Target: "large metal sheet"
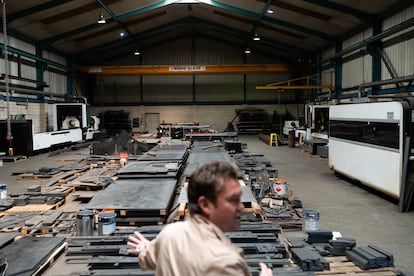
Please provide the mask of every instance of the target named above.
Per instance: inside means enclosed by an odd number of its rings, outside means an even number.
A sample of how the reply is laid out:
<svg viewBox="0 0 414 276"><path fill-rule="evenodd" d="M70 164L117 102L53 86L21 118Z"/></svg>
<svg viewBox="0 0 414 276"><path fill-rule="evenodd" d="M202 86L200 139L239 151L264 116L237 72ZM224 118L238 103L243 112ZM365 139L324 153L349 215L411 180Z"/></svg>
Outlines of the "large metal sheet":
<svg viewBox="0 0 414 276"><path fill-rule="evenodd" d="M20 233L18 232L7 232L5 233L0 233L0 248L1 248L7 244L11 243L14 239L16 237L20 235Z"/></svg>
<svg viewBox="0 0 414 276"><path fill-rule="evenodd" d="M256 202L256 200L248 186L242 186L242 193L241 200L244 204L248 202L250 206L251 201L252 202ZM188 201L187 188L183 188L180 193L179 197L177 201L179 203L187 203Z"/></svg>
<svg viewBox="0 0 414 276"><path fill-rule="evenodd" d="M208 146L215 144L215 142L213 141L194 141L192 144L192 148L198 148Z"/></svg>
<svg viewBox="0 0 414 276"><path fill-rule="evenodd" d="M93 209L106 209L143 211L162 210L168 209L171 199L173 198L176 186L176 180L167 178L159 178L155 179L127 179L119 180L109 186L97 194L85 207Z"/></svg>
<svg viewBox="0 0 414 276"><path fill-rule="evenodd" d="M118 179L140 179L159 178L170 178L177 179L177 172L176 172L170 171L172 172L160 173L139 173L123 174L118 176Z"/></svg>
<svg viewBox="0 0 414 276"><path fill-rule="evenodd" d="M166 142L169 144L159 144L152 148L151 150L153 151L157 151L174 150L187 150L187 145L182 142L181 140L178 142L174 140L173 140Z"/></svg>
<svg viewBox="0 0 414 276"><path fill-rule="evenodd" d="M260 165L271 166L271 162L265 157L262 155L252 154L242 153L238 153L240 154L235 154L231 155L231 156L240 168L240 169L253 168Z"/></svg>
<svg viewBox="0 0 414 276"><path fill-rule="evenodd" d="M221 143L209 142L208 143L204 143L204 145L200 143L194 144L191 150L191 153L220 153L222 152L227 154L226 150L223 148Z"/></svg>
<svg viewBox="0 0 414 276"><path fill-rule="evenodd" d="M230 163L234 168L239 169L235 162L234 161L228 154L228 153L224 151L219 151L221 152L199 152L191 153L188 158L186 167L183 173L185 177L189 177L195 170L203 165L213 161L221 161Z"/></svg>
<svg viewBox="0 0 414 276"><path fill-rule="evenodd" d="M140 161L136 162L131 162L124 167L119 170L118 173L119 178L125 179L126 178L147 178L170 177L175 178L181 166L178 162L158 161Z"/></svg>
<svg viewBox="0 0 414 276"><path fill-rule="evenodd" d="M185 134L185 138L188 139L202 141L222 140L224 138L232 138L237 137L237 132L223 132L221 133L198 133L190 134L192 133Z"/></svg>
<svg viewBox="0 0 414 276"><path fill-rule="evenodd" d="M172 150L158 151L154 151L150 150L152 151L146 153L137 160L142 161L180 161L184 160L187 154L187 150Z"/></svg>
<svg viewBox="0 0 414 276"><path fill-rule="evenodd" d="M141 161L137 162L132 162L128 164L124 167L119 170L118 174L140 173L144 173L153 174L151 173L161 174L165 173L168 171L176 171L178 170L180 165L176 162L160 161Z"/></svg>
<svg viewBox="0 0 414 276"><path fill-rule="evenodd" d="M44 237L24 237L1 249L0 257L6 258L8 265L6 275L10 276L17 275L21 276L30 275L35 272L59 246L63 244L65 238L51 237L46 238Z"/></svg>

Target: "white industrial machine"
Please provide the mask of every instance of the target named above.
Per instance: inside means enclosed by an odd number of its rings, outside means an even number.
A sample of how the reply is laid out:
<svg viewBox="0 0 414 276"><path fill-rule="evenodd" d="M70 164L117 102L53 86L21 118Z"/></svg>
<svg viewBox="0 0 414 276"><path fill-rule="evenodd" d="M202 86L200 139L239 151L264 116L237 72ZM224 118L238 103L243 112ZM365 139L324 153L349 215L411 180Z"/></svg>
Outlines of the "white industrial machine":
<svg viewBox="0 0 414 276"><path fill-rule="evenodd" d="M329 110L329 167L336 172L358 181L363 184L399 200L399 207L401 211L410 204L414 189L413 176L413 167L414 145L413 141L414 101L406 100L397 101L339 105L331 106Z"/></svg>
<svg viewBox="0 0 414 276"><path fill-rule="evenodd" d="M305 104L305 120L307 128L310 130L310 136L312 137L307 137L307 139L316 138L324 139L328 139L329 112L331 105Z"/></svg>
<svg viewBox="0 0 414 276"><path fill-rule="evenodd" d="M87 110L87 103L60 103L58 104L54 104L53 113L53 132L33 133L33 151L36 151L49 148L53 146L74 143L93 139L95 133L99 133L99 118L92 116L89 118Z"/></svg>

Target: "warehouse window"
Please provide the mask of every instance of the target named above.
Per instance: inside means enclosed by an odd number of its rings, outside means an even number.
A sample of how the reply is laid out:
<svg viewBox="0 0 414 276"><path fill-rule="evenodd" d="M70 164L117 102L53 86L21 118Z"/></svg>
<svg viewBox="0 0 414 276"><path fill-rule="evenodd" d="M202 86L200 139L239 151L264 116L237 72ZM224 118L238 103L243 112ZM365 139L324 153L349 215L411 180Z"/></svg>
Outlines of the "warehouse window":
<svg viewBox="0 0 414 276"><path fill-rule="evenodd" d="M374 122L330 120L330 136L343 139L365 143L374 145L381 146L398 149L399 147L399 124L397 123Z"/></svg>

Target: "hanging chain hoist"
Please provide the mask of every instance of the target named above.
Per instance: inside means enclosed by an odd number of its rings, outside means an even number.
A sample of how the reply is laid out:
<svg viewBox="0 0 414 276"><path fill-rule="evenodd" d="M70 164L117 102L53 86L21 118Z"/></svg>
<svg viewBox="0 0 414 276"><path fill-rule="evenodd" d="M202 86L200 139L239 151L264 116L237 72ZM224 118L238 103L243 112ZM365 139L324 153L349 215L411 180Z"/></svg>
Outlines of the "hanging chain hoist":
<svg viewBox="0 0 414 276"><path fill-rule="evenodd" d="M6 100L7 119L6 117L7 125L7 133L6 138L9 142L8 156L13 156L14 154L12 140L13 140L13 136L11 130L11 126L10 105L10 101L9 78L9 71L8 48L8 39L7 32L6 9L6 2L5 0L1 0L2 4L3 32L3 40L4 44L3 53L4 57L5 77Z"/></svg>

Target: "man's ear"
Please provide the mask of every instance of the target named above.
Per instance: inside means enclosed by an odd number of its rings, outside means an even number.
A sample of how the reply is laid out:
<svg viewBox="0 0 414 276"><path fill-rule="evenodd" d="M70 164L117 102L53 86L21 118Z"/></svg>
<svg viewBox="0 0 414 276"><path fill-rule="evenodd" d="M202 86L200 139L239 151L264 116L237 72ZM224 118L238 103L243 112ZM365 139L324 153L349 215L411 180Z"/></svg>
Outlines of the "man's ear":
<svg viewBox="0 0 414 276"><path fill-rule="evenodd" d="M208 217L210 216L212 208L214 207L214 204L209 199L204 196L200 196L198 199L198 204L203 213L204 214Z"/></svg>

